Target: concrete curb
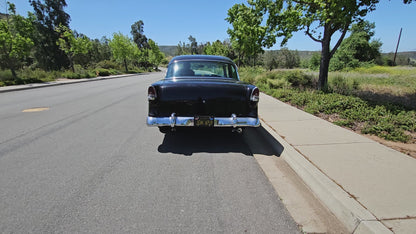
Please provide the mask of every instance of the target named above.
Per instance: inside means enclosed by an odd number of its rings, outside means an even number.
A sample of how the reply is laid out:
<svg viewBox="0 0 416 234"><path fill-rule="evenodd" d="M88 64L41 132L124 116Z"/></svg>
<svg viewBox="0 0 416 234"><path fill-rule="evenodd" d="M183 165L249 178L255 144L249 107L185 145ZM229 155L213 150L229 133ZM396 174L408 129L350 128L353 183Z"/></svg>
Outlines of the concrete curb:
<svg viewBox="0 0 416 234"><path fill-rule="evenodd" d="M110 79L114 79L139 75L148 74L146 73L139 73L137 74L130 74L120 75L101 77L91 78L77 79L73 79L66 81L55 81L43 83L38 83L22 85L18 85L10 86L0 87L0 93L3 93L17 91L32 89L42 88L47 87L65 85L70 84L74 84L88 82L106 80Z"/></svg>
<svg viewBox="0 0 416 234"><path fill-rule="evenodd" d="M347 230L351 233L392 233L387 227L382 224L379 220L357 201L353 198L337 184L316 167L303 155L287 142L273 129L265 122L261 121L262 127L284 147L281 157L285 160L304 182L330 211L346 226ZM266 137L265 139L270 139L270 144L279 153L282 149L274 143L272 139Z"/></svg>

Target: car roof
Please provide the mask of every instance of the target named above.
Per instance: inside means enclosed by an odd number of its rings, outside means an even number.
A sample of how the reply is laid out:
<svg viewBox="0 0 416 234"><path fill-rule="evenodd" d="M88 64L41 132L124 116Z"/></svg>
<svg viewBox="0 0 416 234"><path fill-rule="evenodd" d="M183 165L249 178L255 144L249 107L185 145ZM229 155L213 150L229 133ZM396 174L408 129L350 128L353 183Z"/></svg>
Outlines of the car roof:
<svg viewBox="0 0 416 234"><path fill-rule="evenodd" d="M179 55L181 56L176 56L173 58L171 60L169 64L180 61L200 60L203 61L219 61L226 62L234 64L232 60L229 58L223 56L207 55Z"/></svg>

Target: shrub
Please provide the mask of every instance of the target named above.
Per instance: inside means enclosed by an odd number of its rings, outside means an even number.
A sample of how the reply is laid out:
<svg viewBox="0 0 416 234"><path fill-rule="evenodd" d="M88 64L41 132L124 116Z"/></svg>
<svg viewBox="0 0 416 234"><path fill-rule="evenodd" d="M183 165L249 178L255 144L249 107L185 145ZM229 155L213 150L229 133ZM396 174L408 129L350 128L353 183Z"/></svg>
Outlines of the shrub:
<svg viewBox="0 0 416 234"><path fill-rule="evenodd" d="M287 81L283 79L267 79L267 84L271 89L286 88L290 86L290 83Z"/></svg>
<svg viewBox="0 0 416 234"><path fill-rule="evenodd" d="M318 53L314 53L309 61L309 69L314 70L319 70L321 57L321 54L317 52Z"/></svg>
<svg viewBox="0 0 416 234"><path fill-rule="evenodd" d="M299 70L294 70L296 71L289 71L284 74L283 78L289 82L293 87L310 87L312 84L313 77L309 75L308 75L303 72Z"/></svg>
<svg viewBox="0 0 416 234"><path fill-rule="evenodd" d="M0 73L0 86L10 85L9 84L9 83L13 83L14 78L10 70L1 70Z"/></svg>
<svg viewBox="0 0 416 234"><path fill-rule="evenodd" d="M111 69L120 70L122 69L119 64L113 61L107 60L103 60L105 61L100 61L100 62L96 64L97 69L98 68Z"/></svg>
<svg viewBox="0 0 416 234"><path fill-rule="evenodd" d="M109 76L111 75L111 71L108 69L101 68L97 68L96 71L96 75L99 76Z"/></svg>
<svg viewBox="0 0 416 234"><path fill-rule="evenodd" d="M69 71L62 73L62 77L70 79L80 79L81 77L82 76L78 73L74 73L70 71Z"/></svg>

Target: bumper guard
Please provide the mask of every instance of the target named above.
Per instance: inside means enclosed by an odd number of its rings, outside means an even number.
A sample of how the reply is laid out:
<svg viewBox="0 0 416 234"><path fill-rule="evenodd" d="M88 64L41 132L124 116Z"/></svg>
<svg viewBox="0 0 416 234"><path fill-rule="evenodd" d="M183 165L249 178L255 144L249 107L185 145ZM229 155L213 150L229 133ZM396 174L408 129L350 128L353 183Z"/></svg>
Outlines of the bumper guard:
<svg viewBox="0 0 416 234"><path fill-rule="evenodd" d="M241 127L260 127L260 121L258 118L246 117L238 117L234 114L230 117L214 117L214 127L235 127L233 128ZM176 116L174 112L170 117L147 117L147 126L164 126L177 127L175 126L182 127L190 127L194 126L194 117L184 117Z"/></svg>

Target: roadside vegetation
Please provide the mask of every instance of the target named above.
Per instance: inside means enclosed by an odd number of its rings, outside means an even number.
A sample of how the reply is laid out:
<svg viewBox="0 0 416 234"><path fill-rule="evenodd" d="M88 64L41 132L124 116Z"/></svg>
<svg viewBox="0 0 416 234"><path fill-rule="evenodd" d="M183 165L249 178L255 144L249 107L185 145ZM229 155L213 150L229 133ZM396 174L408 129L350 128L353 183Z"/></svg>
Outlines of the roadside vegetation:
<svg viewBox="0 0 416 234"><path fill-rule="evenodd" d="M259 1L255 0L235 5L229 9L227 21L233 26L228 31L232 46L236 51L234 60L240 65L240 75L243 81L257 85L264 92L282 101L289 103L310 113L328 120L336 124L364 134L369 134L388 141L416 144L416 52L403 53L404 58L393 59L392 54L381 54L382 41L374 38L376 24L364 20L369 12L376 10L379 1L357 1L339 4L334 4L323 1ZM309 52L291 51L286 48L276 51L263 51L275 44L278 37L282 48L296 31L302 31L315 42L321 45L321 51ZM404 4L412 4L413 1L402 0ZM334 36L336 31L340 36Z"/></svg>
<svg viewBox="0 0 416 234"><path fill-rule="evenodd" d="M8 2L8 14L0 14L0 86L25 84L39 82L46 82L61 78L77 79L120 74L125 73L138 73L146 71L158 70L158 66L163 63L167 63L165 56L160 50L155 41L147 38L144 34L144 23L140 20L131 25L131 37L118 33L114 33L112 38L92 39L81 33L69 28L70 16L64 10L67 4L65 0L55 1L35 1L29 0L34 12L29 12L27 17L16 14L15 4Z"/></svg>
<svg viewBox="0 0 416 234"><path fill-rule="evenodd" d="M317 73L312 71L303 69L289 70L284 69L268 71L260 67L240 69L240 75L242 80L256 85L264 92L282 101L287 102L310 113L328 120L336 124L364 134L371 134L387 140L408 143L416 143L416 68L402 67L381 67L376 66L369 68L359 68L345 72L330 72L329 77L328 92L316 91Z"/></svg>

